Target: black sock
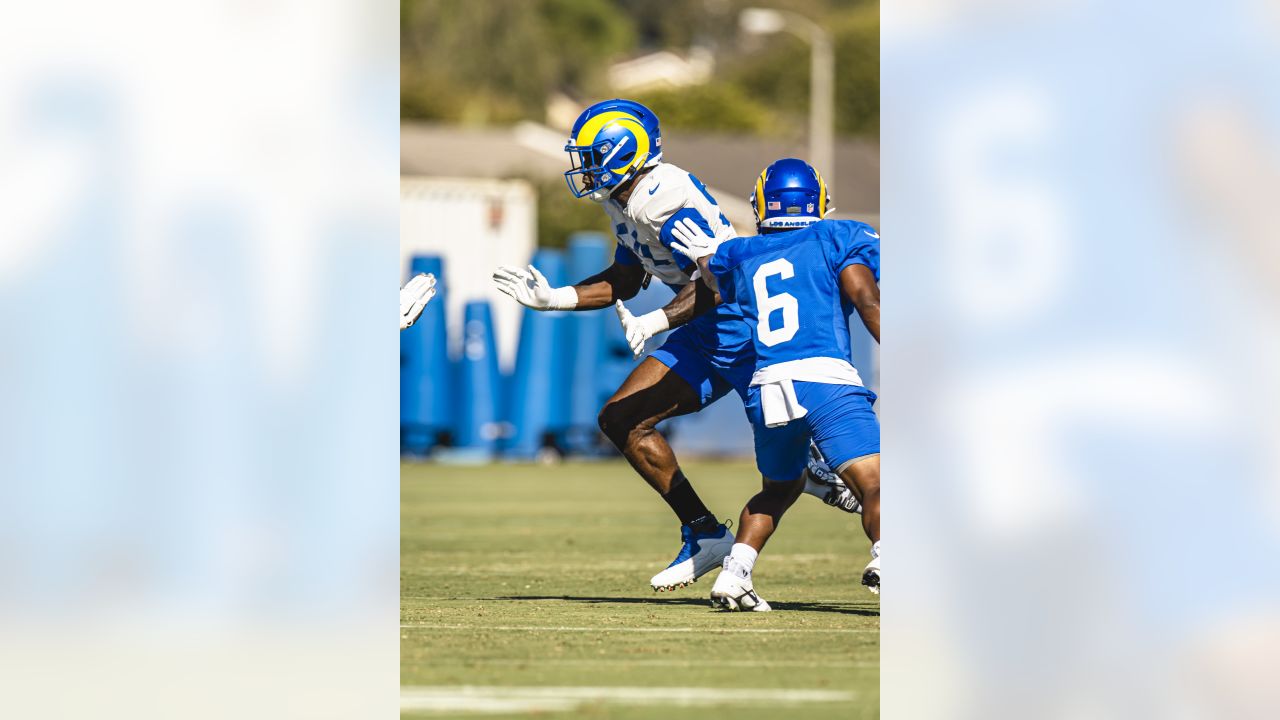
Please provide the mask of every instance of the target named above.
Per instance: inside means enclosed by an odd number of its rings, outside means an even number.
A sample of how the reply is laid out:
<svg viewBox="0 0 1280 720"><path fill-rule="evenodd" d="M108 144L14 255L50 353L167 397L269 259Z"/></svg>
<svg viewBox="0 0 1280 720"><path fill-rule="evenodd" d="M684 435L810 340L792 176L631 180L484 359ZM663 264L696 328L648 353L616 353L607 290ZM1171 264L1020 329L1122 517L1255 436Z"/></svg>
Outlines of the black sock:
<svg viewBox="0 0 1280 720"><path fill-rule="evenodd" d="M663 498L679 518L682 524L689 524L709 516L714 525L714 518L711 512L704 504L682 473L677 470L677 474L673 479L672 488Z"/></svg>

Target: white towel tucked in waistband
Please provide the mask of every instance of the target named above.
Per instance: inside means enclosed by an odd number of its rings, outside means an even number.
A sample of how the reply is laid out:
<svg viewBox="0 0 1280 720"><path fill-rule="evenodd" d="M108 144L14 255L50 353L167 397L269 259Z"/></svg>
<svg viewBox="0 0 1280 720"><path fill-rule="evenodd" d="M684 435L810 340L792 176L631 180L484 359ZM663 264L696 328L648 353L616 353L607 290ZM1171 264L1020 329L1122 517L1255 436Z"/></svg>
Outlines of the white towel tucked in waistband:
<svg viewBox="0 0 1280 720"><path fill-rule="evenodd" d="M793 420L804 417L807 413L807 409L801 405L796 397L793 382L789 379L783 379L778 381L760 386L760 396L762 413L766 426L771 428L784 425Z"/></svg>
<svg viewBox="0 0 1280 720"><path fill-rule="evenodd" d="M838 358L816 357L774 364L757 370L752 377L751 385L760 387L760 399L763 418L767 427L777 427L805 416L808 410L800 404L796 396L793 380L842 385L863 385L856 369L847 361Z"/></svg>

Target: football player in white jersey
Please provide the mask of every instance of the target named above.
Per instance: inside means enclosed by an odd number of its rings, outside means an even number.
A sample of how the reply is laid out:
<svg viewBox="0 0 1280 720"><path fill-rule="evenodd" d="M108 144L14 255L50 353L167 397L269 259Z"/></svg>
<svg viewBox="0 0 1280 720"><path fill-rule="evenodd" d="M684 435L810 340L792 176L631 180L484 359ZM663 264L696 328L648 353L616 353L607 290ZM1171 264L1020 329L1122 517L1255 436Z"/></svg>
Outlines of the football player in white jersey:
<svg viewBox="0 0 1280 720"><path fill-rule="evenodd" d="M697 279L697 265L671 248L677 223L690 225L720 242L737 235L704 185L693 175L662 160L662 141L657 117L647 108L630 100L615 99L593 104L575 122L565 149L571 157L571 169L564 174L571 193L598 202L609 216L617 245L611 266L573 286L552 287L536 268L500 267L492 277L498 288L525 306L538 310L593 310L615 305L635 354L640 355L646 339L667 329L673 323L686 323L637 366L599 413L599 427L642 477L656 490L680 520L682 547L673 562L650 580L655 592L685 586L719 566L734 544L734 536L702 502L655 425L666 419L698 411L733 390L745 400L755 361L750 333L733 303L716 305L714 294ZM635 318L621 303L635 296L650 276L657 277L678 294L665 308Z"/></svg>

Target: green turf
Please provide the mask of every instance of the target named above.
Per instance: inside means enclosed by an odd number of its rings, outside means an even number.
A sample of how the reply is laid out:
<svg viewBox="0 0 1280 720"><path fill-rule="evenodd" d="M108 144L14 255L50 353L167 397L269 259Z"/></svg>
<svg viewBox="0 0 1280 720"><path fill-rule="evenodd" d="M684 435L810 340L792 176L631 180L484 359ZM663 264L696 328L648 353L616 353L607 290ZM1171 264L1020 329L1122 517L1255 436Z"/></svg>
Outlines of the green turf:
<svg viewBox="0 0 1280 720"><path fill-rule="evenodd" d="M593 701L570 712L469 717L612 718L723 716L743 720L791 715L806 718L878 718L879 600L857 584L868 545L855 518L802 495L755 566L756 590L776 608L773 613L729 613L712 610L706 601L716 570L688 589L655 595L646 582L679 550L678 527L666 506L623 462L554 465L497 465L478 467L408 464L402 466L401 621L401 686L652 686L657 699L665 687L837 690L854 693L854 702L808 702L689 707ZM735 518L758 481L750 463L686 463L683 467L710 508L723 517ZM730 633L730 629L776 629L778 633ZM414 713L413 717L449 717L448 713ZM626 628L664 629L636 633Z"/></svg>

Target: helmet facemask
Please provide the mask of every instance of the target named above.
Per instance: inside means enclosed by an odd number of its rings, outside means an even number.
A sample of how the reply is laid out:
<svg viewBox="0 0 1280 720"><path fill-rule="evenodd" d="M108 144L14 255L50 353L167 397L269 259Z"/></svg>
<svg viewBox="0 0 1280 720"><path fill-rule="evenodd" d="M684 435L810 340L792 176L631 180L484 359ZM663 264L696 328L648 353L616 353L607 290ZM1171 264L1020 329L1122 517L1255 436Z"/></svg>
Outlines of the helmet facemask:
<svg viewBox="0 0 1280 720"><path fill-rule="evenodd" d="M566 145L565 150L570 155L571 169L565 173L566 181L575 198L587 197L599 203L607 199L615 189L634 174L635 144L630 136L624 136L618 140L604 139L591 145L582 146Z"/></svg>

